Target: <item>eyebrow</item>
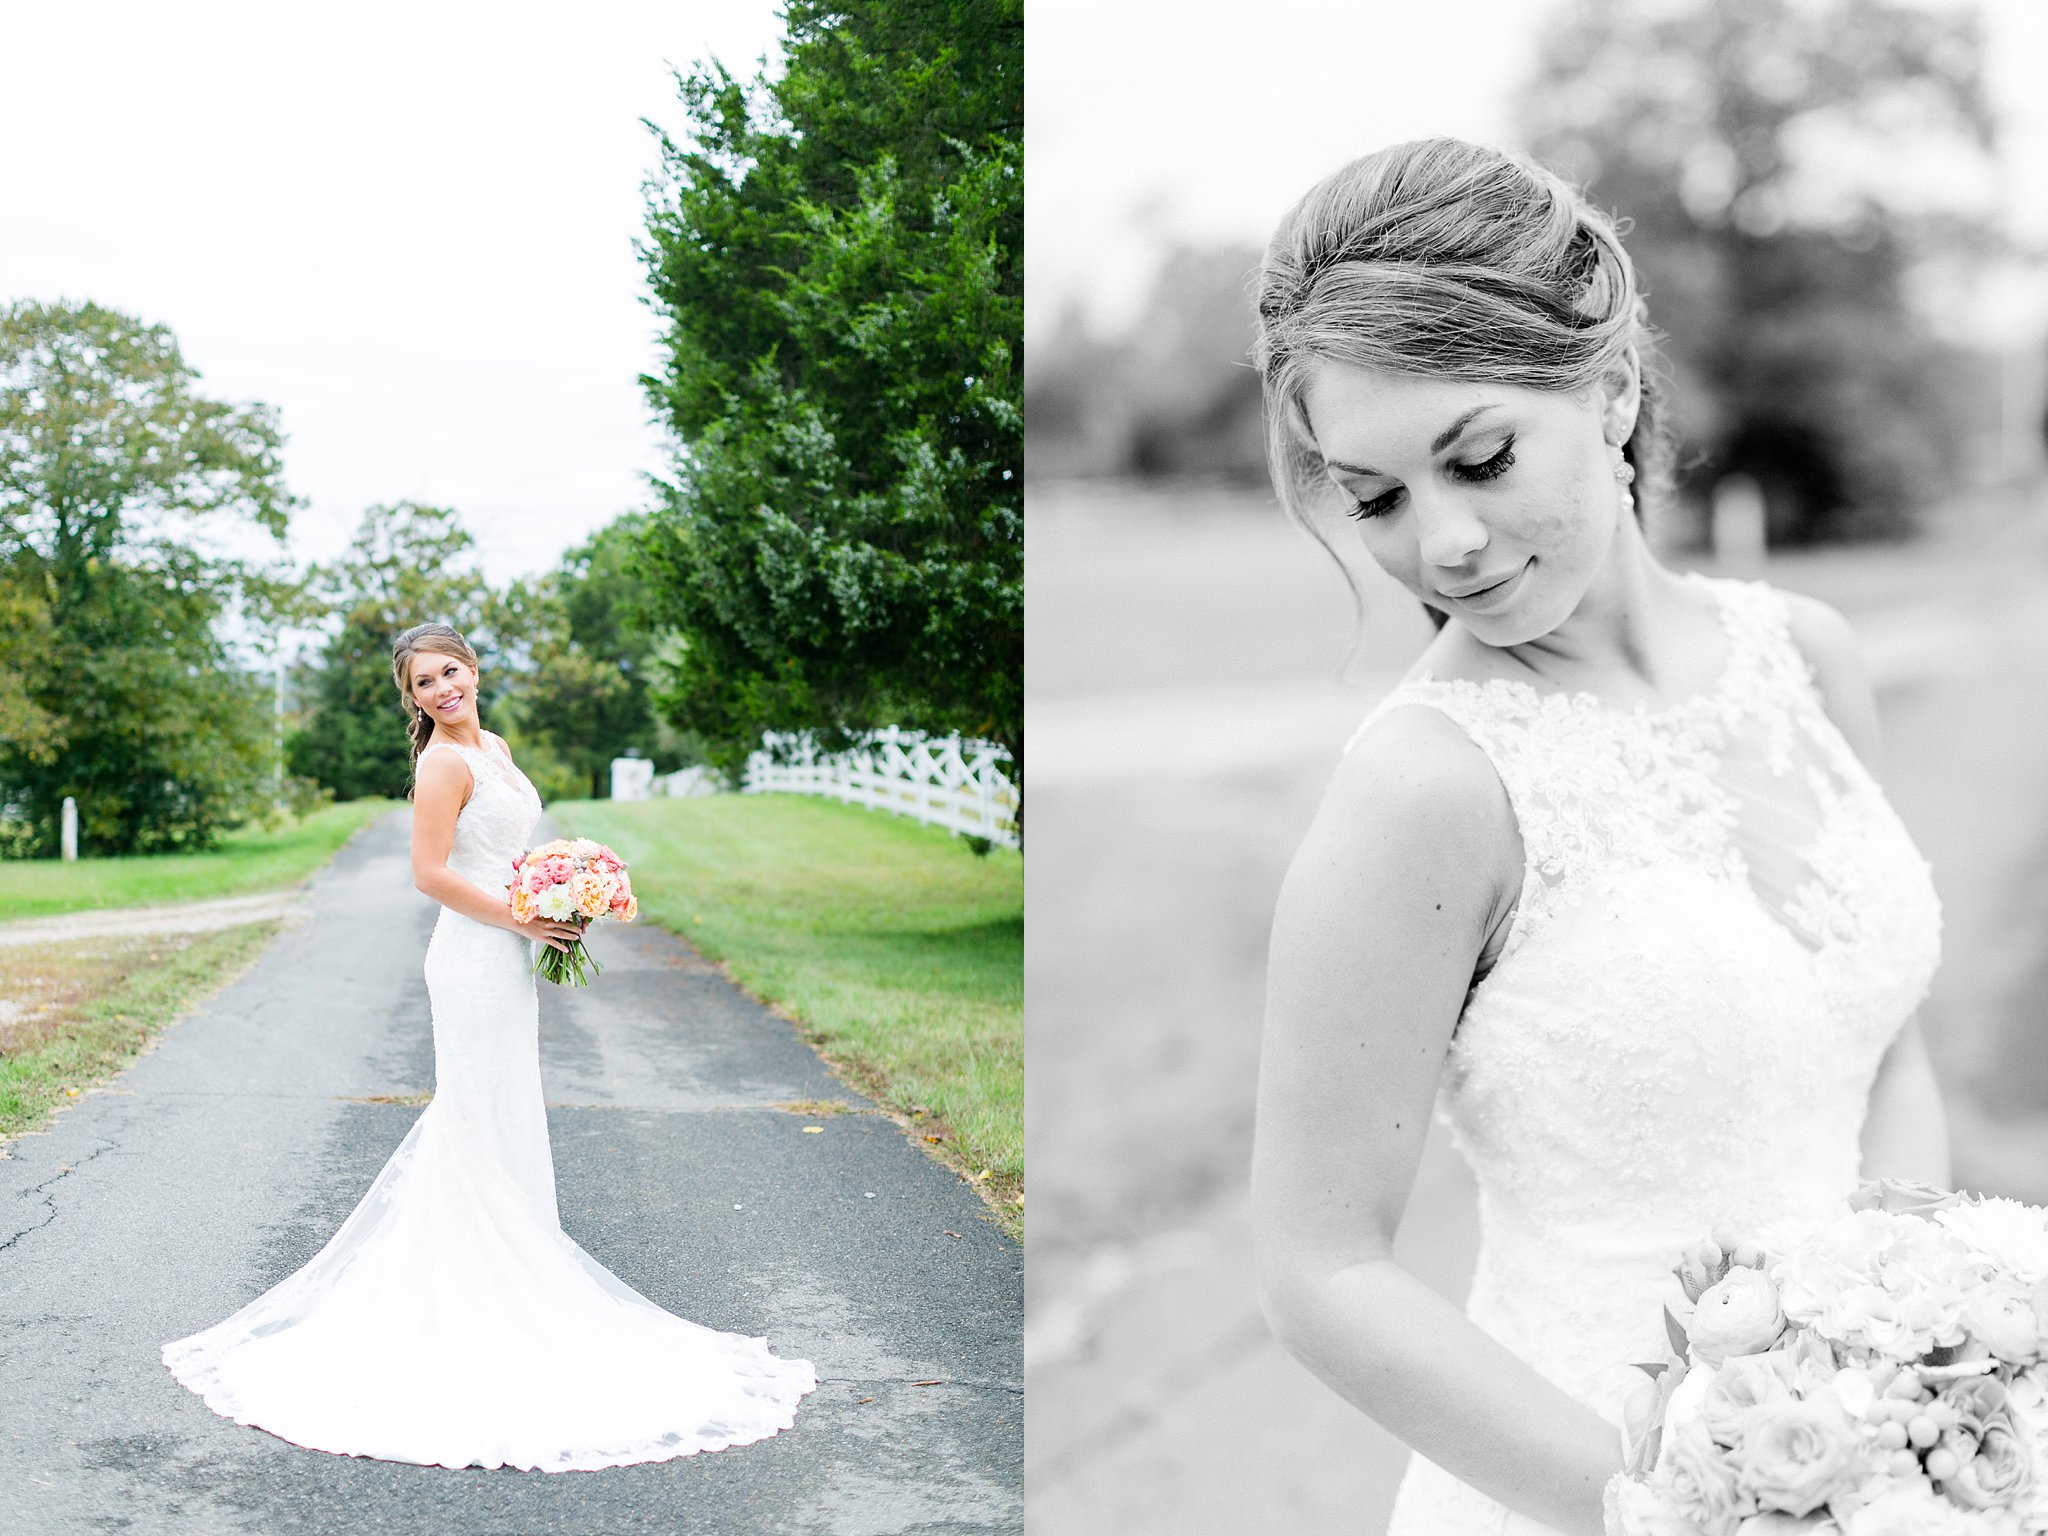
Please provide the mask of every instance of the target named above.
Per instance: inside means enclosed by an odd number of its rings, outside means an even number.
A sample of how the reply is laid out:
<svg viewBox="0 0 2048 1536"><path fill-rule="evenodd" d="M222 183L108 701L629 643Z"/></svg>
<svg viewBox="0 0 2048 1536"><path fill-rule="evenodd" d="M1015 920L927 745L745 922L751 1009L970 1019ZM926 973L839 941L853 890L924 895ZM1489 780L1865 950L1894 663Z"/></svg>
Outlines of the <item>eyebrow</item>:
<svg viewBox="0 0 2048 1536"><path fill-rule="evenodd" d="M1497 408L1495 403L1489 402L1474 407L1463 413L1432 441L1430 448L1432 454L1439 452L1454 442L1474 419L1485 412ZM1325 463L1328 467L1366 476L1380 476L1382 472L1365 467L1326 457Z"/></svg>

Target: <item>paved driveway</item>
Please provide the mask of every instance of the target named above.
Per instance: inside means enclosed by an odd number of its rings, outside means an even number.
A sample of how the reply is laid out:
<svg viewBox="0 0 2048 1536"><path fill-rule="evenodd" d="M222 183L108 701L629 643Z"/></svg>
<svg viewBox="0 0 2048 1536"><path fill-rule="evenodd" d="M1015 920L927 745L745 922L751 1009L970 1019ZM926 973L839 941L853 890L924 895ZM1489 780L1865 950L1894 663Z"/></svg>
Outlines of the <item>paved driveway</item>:
<svg viewBox="0 0 2048 1536"><path fill-rule="evenodd" d="M160 1343L214 1322L308 1260L337 1225L420 1111L401 1101L433 1086L422 956L436 909L409 886L405 812L368 827L307 890L310 919L283 932L250 972L185 1021L115 1084L68 1109L49 1133L15 1141L0 1177L0 1534L49 1536L88 1532L487 1536L521 1533L915 1533L1015 1531L1022 1521L1022 1250L982 1218L974 1193L874 1112L815 1117L775 1107L800 1100L859 1100L828 1074L787 1024L748 1000L681 942L646 925L601 932L604 975L588 992L543 987L542 1049L563 1224L596 1258L661 1305L710 1326L768 1336L777 1351L811 1358L823 1378L790 1431L752 1447L640 1467L564 1475L409 1467L307 1451L216 1417L159 1364Z"/></svg>

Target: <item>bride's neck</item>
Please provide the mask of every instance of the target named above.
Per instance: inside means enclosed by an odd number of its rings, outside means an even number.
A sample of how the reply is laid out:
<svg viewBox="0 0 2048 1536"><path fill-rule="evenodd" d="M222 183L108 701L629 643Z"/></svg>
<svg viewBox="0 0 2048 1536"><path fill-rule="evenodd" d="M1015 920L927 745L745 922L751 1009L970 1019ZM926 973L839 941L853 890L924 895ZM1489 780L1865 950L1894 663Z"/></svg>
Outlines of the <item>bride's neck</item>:
<svg viewBox="0 0 2048 1536"><path fill-rule="evenodd" d="M482 748L483 738L480 722L472 720L453 725L436 721L430 742L440 742L470 748Z"/></svg>
<svg viewBox="0 0 2048 1536"><path fill-rule="evenodd" d="M1571 616L1556 631L1517 649L1518 658L1536 675L1581 689L1611 678L1625 691L1687 691L1690 677L1698 670L1696 628L1682 617L1694 605L1686 601L1684 580L1657 560L1633 515L1623 517L1602 570Z"/></svg>

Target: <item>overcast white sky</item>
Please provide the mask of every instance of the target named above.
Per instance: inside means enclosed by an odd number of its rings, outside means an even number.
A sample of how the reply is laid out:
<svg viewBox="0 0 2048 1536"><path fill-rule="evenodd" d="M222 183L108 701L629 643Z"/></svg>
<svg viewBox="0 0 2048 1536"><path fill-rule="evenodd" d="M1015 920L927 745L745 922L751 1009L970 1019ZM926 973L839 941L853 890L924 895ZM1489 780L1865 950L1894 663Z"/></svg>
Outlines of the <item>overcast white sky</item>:
<svg viewBox="0 0 2048 1536"><path fill-rule="evenodd" d="M217 395L270 402L282 415L290 485L306 499L290 548L300 560L334 555L368 504L408 497L454 505L474 531L493 580L534 571L645 495L640 475L663 459L636 377L657 361L633 240L642 227L641 181L656 163L642 115L676 128L682 118L668 70L715 54L743 74L781 35L774 0L604 0L578 7L513 0L358 0L343 8L249 0L0 0L0 299L86 297L169 325ZM1134 306L1163 247L1183 235L1258 240L1309 181L1367 147L1432 130L1499 139L1542 5L1531 0L1396 5L1336 0L1031 0L1027 26L1028 322L1032 335L1071 298L1111 323ZM2010 118L2014 197L2027 227L2048 236L2048 102L2036 83L2048 58L2048 8L2033 0L1989 0L1997 92Z"/></svg>
<svg viewBox="0 0 2048 1536"><path fill-rule="evenodd" d="M1262 243L1293 199L1323 175L1370 148L1436 132L1508 144L1510 98L1531 68L1533 40L1551 0L1343 0L1231 0L1031 0L1027 33L1027 345L1074 303L1105 333L1131 318L1164 250L1183 239ZM2048 241L2048 97L2040 83L2048 67L2048 7L2039 0L1985 0L1994 96L2007 121L2009 200L2022 228Z"/></svg>
<svg viewBox="0 0 2048 1536"><path fill-rule="evenodd" d="M408 497L455 506L476 536L494 581L544 568L589 532L646 498L640 471L660 468L662 443L635 379L656 364L656 322L631 243L643 227L642 179L657 163L643 115L677 130L683 114L668 71L714 55L745 76L782 34L774 0L605 0L578 6L505 0L353 0L346 6L243 0L0 0L0 300L87 298L170 326L214 395L271 403L282 415L289 485L311 503L297 518L291 548L300 559L330 557L345 545L366 505Z"/></svg>

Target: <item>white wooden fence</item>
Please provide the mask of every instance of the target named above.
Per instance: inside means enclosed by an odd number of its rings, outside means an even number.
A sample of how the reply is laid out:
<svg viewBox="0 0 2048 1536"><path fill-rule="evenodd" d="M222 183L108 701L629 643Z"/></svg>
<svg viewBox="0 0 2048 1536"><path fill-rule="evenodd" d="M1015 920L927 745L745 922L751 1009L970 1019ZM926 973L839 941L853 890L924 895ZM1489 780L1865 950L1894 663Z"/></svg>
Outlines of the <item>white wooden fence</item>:
<svg viewBox="0 0 2048 1536"><path fill-rule="evenodd" d="M1006 846L1019 846L1014 820L1017 799L1015 785L1003 770L1010 762L1007 752L993 743L956 736L934 737L890 727L870 733L851 749L836 754L822 754L805 734L764 735L764 749L750 755L741 781L744 793L792 792L819 795L908 816Z"/></svg>

